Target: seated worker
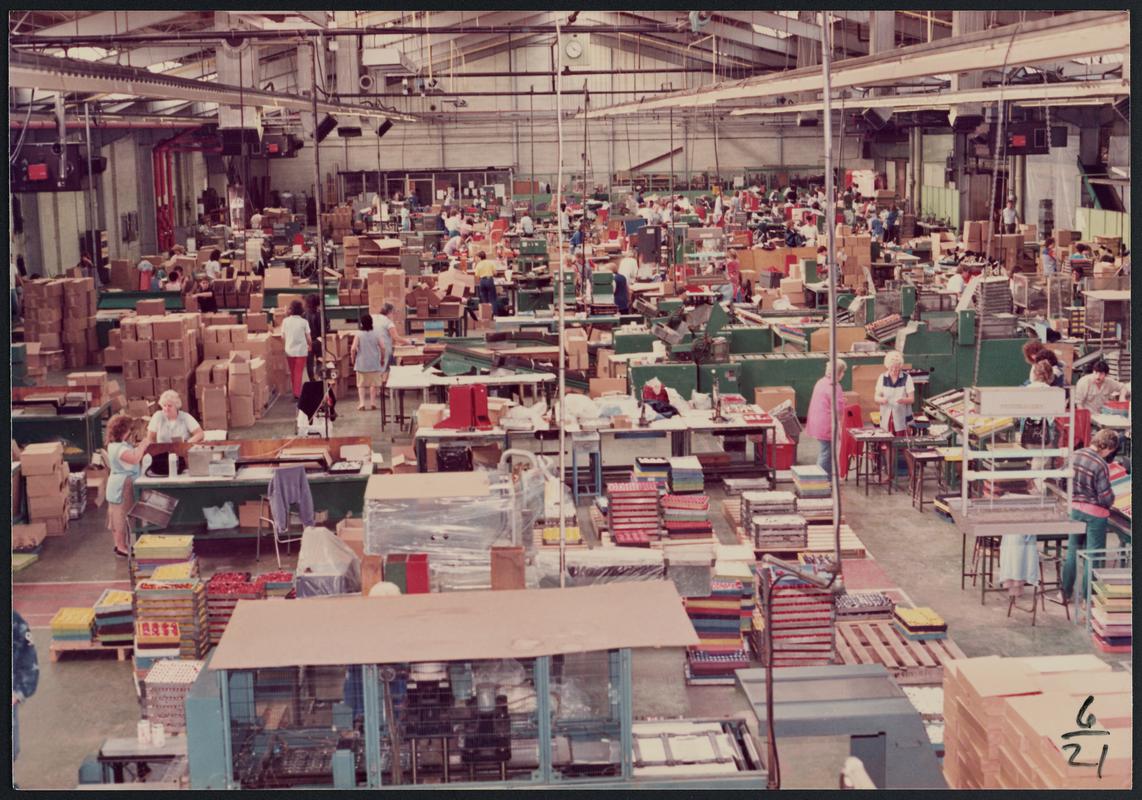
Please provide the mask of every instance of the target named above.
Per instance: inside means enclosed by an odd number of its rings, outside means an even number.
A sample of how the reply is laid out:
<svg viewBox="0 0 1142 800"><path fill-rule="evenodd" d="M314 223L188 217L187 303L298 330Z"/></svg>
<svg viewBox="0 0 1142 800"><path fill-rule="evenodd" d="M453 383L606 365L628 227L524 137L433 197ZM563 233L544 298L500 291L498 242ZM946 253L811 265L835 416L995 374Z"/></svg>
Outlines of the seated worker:
<svg viewBox="0 0 1142 800"><path fill-rule="evenodd" d="M1109 376L1109 366L1105 360L1100 359L1093 366L1090 373L1079 379L1074 388L1073 397L1076 409L1087 409L1093 414L1098 414L1107 402L1122 397L1125 388L1123 384Z"/></svg>
<svg viewBox="0 0 1142 800"><path fill-rule="evenodd" d="M211 252L208 260L204 263L203 268L208 278L212 281L218 279L222 274L222 266L220 262L221 254L220 250L214 248Z"/></svg>
<svg viewBox="0 0 1142 800"><path fill-rule="evenodd" d="M519 221L519 232L525 236L532 236L535 232L535 227L534 222L530 216L525 212Z"/></svg>
<svg viewBox="0 0 1142 800"><path fill-rule="evenodd" d="M182 274L180 270L175 268L168 277L164 286L164 290L171 291L181 292L183 288L184 283Z"/></svg>
<svg viewBox="0 0 1142 800"><path fill-rule="evenodd" d="M614 275L614 302L620 313L624 314L629 313L630 303L629 289L627 279L619 270L619 265L612 263L611 268Z"/></svg>
<svg viewBox="0 0 1142 800"><path fill-rule="evenodd" d="M164 444L177 441L195 443L202 441L204 437L204 432L200 424L189 414L181 410L182 402L180 395L171 389L160 394L159 403L161 409L152 416L147 429L147 444L156 443Z"/></svg>

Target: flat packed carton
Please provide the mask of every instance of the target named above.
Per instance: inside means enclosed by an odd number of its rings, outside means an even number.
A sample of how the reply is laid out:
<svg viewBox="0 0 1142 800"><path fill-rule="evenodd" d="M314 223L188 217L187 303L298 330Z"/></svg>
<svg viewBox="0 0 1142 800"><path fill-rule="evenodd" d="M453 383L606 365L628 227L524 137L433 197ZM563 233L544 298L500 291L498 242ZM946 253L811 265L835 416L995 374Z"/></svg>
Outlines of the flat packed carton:
<svg viewBox="0 0 1142 800"><path fill-rule="evenodd" d="M787 386L775 386L773 387L757 387L754 391L754 403L767 412L783 402L789 401L796 405L796 393L793 387Z"/></svg>

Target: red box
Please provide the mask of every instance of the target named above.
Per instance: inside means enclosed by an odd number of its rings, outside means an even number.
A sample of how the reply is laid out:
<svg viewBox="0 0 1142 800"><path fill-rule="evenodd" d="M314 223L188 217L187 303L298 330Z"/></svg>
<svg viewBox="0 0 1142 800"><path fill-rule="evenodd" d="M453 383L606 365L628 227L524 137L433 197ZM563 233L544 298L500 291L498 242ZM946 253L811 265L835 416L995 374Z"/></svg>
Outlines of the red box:
<svg viewBox="0 0 1142 800"><path fill-rule="evenodd" d="M41 163L39 164L30 164L27 168L27 180L47 180L49 176L48 167L47 163Z"/></svg>
<svg viewBox="0 0 1142 800"><path fill-rule="evenodd" d="M784 444L770 444L766 454L766 460L767 464L778 470L790 470L794 463L796 451L796 446L793 442Z"/></svg>

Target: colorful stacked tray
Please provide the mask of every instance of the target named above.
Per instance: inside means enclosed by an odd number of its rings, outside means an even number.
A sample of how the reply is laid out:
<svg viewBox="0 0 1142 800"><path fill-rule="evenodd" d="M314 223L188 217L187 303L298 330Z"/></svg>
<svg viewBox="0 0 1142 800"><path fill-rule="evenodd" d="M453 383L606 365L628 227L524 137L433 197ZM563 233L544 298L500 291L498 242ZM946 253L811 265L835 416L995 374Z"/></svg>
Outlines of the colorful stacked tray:
<svg viewBox="0 0 1142 800"><path fill-rule="evenodd" d="M185 703L192 687L203 667L203 662L198 660L178 660L166 659L156 662L145 678L146 699L145 703L147 720L153 723L162 723L167 733L178 733L184 731L186 727Z"/></svg>
<svg viewBox="0 0 1142 800"><path fill-rule="evenodd" d="M653 457L636 457L632 475L633 481L654 481L664 490L669 480L670 470L669 462L666 458Z"/></svg>
<svg viewBox="0 0 1142 800"><path fill-rule="evenodd" d="M743 593L752 590L752 586L747 588L739 581L712 581L711 596L703 598L688 598L684 600L686 611L701 642L698 646L688 648L686 673L688 684L718 684L733 680L734 670L748 667L748 656L744 650L742 637Z"/></svg>
<svg viewBox="0 0 1142 800"><path fill-rule="evenodd" d="M191 559L193 560L159 565L155 567L150 576L152 580L187 580L199 576L197 559Z"/></svg>
<svg viewBox="0 0 1142 800"><path fill-rule="evenodd" d="M773 584L769 600L772 629L772 651L764 655L767 665L775 667L792 666L821 666L835 663L835 596L829 590L820 588L786 572L766 567L770 572L770 580Z"/></svg>
<svg viewBox="0 0 1142 800"><path fill-rule="evenodd" d="M134 629L133 594L129 591L107 588L101 595L94 607L94 620L96 641L102 646L128 646L133 643Z"/></svg>
<svg viewBox="0 0 1142 800"><path fill-rule="evenodd" d="M53 642L79 643L91 642L93 637L95 618L95 612L93 608L73 607L61 607L53 617L50 624Z"/></svg>
<svg viewBox="0 0 1142 800"><path fill-rule="evenodd" d="M1109 476L1112 490L1115 496L1114 509L1128 517L1132 518L1132 489L1131 476L1122 464L1116 462L1109 465Z"/></svg>
<svg viewBox="0 0 1142 800"><path fill-rule="evenodd" d="M831 497L831 486L824 469L816 465L796 465L791 468L795 494L799 498L818 498Z"/></svg>
<svg viewBox="0 0 1142 800"><path fill-rule="evenodd" d="M133 547L134 561L134 572L133 577L135 581L151 577L156 568L163 565L187 562L193 560L193 536L185 535L145 534L137 539Z"/></svg>
<svg viewBox="0 0 1142 800"><path fill-rule="evenodd" d="M272 571L255 577L255 583L261 587L265 597L275 597L292 598L296 597L294 579L294 573L286 571Z"/></svg>
<svg viewBox="0 0 1142 800"><path fill-rule="evenodd" d="M670 488L673 493L704 492L704 475L701 462L696 456L684 456L669 459L670 477Z"/></svg>
<svg viewBox="0 0 1142 800"><path fill-rule="evenodd" d="M180 631L180 657L186 659L196 659L204 657L209 641L205 583L196 577L188 580L175 580L163 581L150 579L139 582L136 587L136 611L138 619L159 622L173 622L178 624Z"/></svg>
<svg viewBox="0 0 1142 800"><path fill-rule="evenodd" d="M670 540L708 540L715 536L709 518L709 498L705 495L682 495L668 494L663 497L661 503L665 533Z"/></svg>
<svg viewBox="0 0 1142 800"><path fill-rule="evenodd" d="M215 645L219 643L229 620L239 600L246 599L262 599L265 595L263 586L253 583L249 572L221 572L212 576L206 585L206 601L210 644Z"/></svg>
<svg viewBox="0 0 1142 800"><path fill-rule="evenodd" d="M947 638L947 624L933 609L927 607L915 608L905 608L895 607L893 614L893 623L896 628L905 638L916 641L940 639Z"/></svg>
<svg viewBox="0 0 1142 800"><path fill-rule="evenodd" d="M735 685L735 670L749 668L749 653L743 648L734 651L722 652L713 652L691 649L688 653L687 662L685 666L685 676L687 684L696 686L707 685Z"/></svg>
<svg viewBox="0 0 1142 800"><path fill-rule="evenodd" d="M895 602L882 592L868 591L861 592L847 592L836 596L836 617L838 621L856 621L876 619L892 619L895 606Z"/></svg>
<svg viewBox="0 0 1142 800"><path fill-rule="evenodd" d="M1097 569L1093 571L1091 606L1091 623L1093 644L1101 651L1119 653L1132 652L1132 578L1130 569Z"/></svg>
<svg viewBox="0 0 1142 800"><path fill-rule="evenodd" d="M612 539L616 545L633 546L649 546L651 540L656 540L660 534L658 507L658 492L656 482L640 482L607 483L608 518Z"/></svg>

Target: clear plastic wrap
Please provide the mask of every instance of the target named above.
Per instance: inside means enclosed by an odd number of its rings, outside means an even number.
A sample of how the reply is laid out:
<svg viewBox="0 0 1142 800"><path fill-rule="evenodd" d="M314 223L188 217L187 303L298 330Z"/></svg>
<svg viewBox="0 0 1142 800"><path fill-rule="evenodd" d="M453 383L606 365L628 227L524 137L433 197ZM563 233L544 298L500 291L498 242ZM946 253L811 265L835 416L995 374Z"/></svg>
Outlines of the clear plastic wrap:
<svg viewBox="0 0 1142 800"><path fill-rule="evenodd" d="M566 586L575 587L618 582L656 580L664 580L666 576L665 564L661 551L653 549L609 547L588 550L582 549L566 549ZM559 588L559 553L557 547L542 547L535 553L534 563L539 588Z"/></svg>
<svg viewBox="0 0 1142 800"><path fill-rule="evenodd" d="M320 527L307 527L303 532L295 579L297 598L351 594L356 594L361 591L360 562L353 550L328 529Z"/></svg>
<svg viewBox="0 0 1142 800"><path fill-rule="evenodd" d="M490 491L489 495L410 499L368 499L365 511L365 553L384 556L401 553L425 553L441 590L487 588L490 581L490 550L495 545L519 544L529 551L534 547L534 526L543 518L545 476L538 469L526 468L514 480L504 473L489 473Z"/></svg>

